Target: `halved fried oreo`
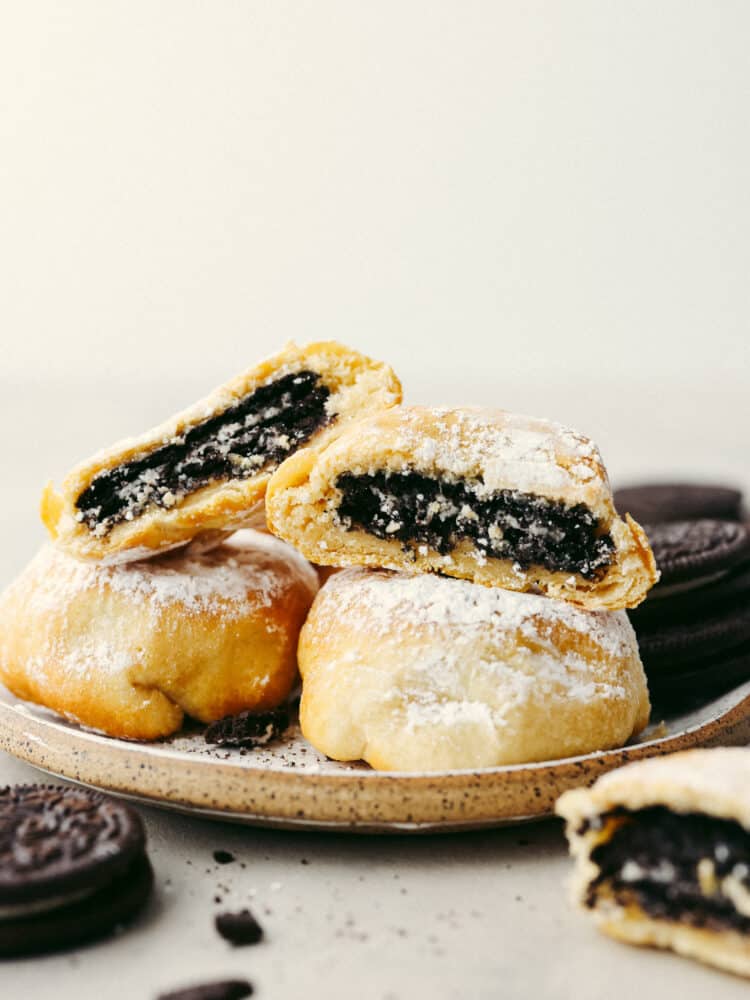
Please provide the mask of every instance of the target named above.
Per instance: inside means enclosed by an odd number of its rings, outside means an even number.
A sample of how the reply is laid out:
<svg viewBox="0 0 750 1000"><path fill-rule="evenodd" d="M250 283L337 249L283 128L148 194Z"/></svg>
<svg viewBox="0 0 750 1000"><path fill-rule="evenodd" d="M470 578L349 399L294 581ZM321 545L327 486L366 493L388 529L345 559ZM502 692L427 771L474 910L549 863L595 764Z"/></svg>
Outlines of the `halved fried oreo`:
<svg viewBox="0 0 750 1000"><path fill-rule="evenodd" d="M635 607L658 577L645 533L634 521L617 517L600 453L589 439L560 425L499 410L398 407L359 421L326 448L310 448L286 461L272 477L265 502L269 526L318 564L336 566L362 565L414 571L430 571L514 590L542 593L593 609Z"/></svg>
<svg viewBox="0 0 750 1000"><path fill-rule="evenodd" d="M283 460L305 445L330 440L347 422L401 401L400 384L391 369L333 341L299 346L293 344L216 389L211 395L140 437L123 441L77 466L64 480L60 495L48 484L42 499L41 517L55 541L77 558L114 562L132 561L180 545L203 533L228 532L253 520L271 474Z"/></svg>
<svg viewBox="0 0 750 1000"><path fill-rule="evenodd" d="M667 948L741 975L750 975L750 748L720 749L691 751L632 763L599 779L592 788L569 791L558 800L556 811L566 819L571 852L576 859L574 892L577 903L592 914L603 932L630 943Z"/></svg>

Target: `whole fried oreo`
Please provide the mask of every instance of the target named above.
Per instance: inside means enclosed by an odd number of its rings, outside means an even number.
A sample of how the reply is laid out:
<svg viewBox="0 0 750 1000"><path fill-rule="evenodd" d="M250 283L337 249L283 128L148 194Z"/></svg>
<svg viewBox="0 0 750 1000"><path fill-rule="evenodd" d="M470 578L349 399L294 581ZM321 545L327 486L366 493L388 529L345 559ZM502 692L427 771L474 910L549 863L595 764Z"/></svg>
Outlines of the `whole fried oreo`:
<svg viewBox="0 0 750 1000"><path fill-rule="evenodd" d="M148 899L154 876L145 853L145 835L140 818L130 807L90 790L37 785L0 788L0 956L20 956L71 947L103 936L135 916Z"/></svg>
<svg viewBox="0 0 750 1000"><path fill-rule="evenodd" d="M740 491L730 487L683 483L660 483L656 484L644 484L621 488L613 492L616 509L622 514L629 513L637 522L654 524L664 522L706 518L715 519L740 520L742 496Z"/></svg>

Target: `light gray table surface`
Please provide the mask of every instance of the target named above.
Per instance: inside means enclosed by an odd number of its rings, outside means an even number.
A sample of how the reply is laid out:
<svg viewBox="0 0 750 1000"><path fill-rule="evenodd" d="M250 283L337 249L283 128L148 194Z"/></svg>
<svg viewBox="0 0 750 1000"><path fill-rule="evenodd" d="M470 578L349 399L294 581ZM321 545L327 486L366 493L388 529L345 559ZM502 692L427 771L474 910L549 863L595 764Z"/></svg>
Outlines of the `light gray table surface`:
<svg viewBox="0 0 750 1000"><path fill-rule="evenodd" d="M570 869L561 827L556 821L462 835L376 837L283 832L234 827L143 808L157 888L143 919L119 937L65 954L3 963L0 967L2 997L66 1000L152 1000L162 990L213 978L248 976L260 997L383 1000L415 998L559 998L563 1000L649 1000L673 995L685 1000L747 997L747 984L669 955L626 947L601 936L569 905L563 885ZM0 430L0 452L6 457L0 495L5 547L0 583L5 584L22 566L43 538L35 506L42 482L100 444L152 420L190 397L194 387L176 386L152 398L148 388L87 386L6 386ZM711 428L680 393L671 400L678 430L628 413L627 399L619 404L603 393L585 400L593 414L608 412L600 428L610 447L609 462L632 477L637 468L651 475L696 469L747 483L747 474L733 475L744 455L744 436L728 418L736 410L737 398L717 399L715 419L728 427L717 455ZM249 904L265 927L266 941L255 947L232 949L213 930L213 915L220 910ZM38 771L0 754L0 783L39 780ZM579 414L563 392L547 395L548 412L574 422ZM221 848L234 853L236 862L222 867L213 862L212 851ZM595 434L597 419L583 425ZM629 445L637 434L639 452ZM673 433L674 449L664 448ZM24 426L23 443L15 431Z"/></svg>

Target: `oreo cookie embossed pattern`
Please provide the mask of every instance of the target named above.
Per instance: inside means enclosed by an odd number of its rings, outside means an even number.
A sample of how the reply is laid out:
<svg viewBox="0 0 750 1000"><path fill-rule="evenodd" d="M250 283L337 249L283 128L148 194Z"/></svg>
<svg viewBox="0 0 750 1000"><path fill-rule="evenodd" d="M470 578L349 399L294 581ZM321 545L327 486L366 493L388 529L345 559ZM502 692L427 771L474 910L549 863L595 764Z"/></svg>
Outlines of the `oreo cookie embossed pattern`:
<svg viewBox="0 0 750 1000"><path fill-rule="evenodd" d="M61 949L101 937L136 915L149 897L153 876L145 851L145 834L139 817L130 807L88 790L31 785L0 790L0 956L22 955Z"/></svg>

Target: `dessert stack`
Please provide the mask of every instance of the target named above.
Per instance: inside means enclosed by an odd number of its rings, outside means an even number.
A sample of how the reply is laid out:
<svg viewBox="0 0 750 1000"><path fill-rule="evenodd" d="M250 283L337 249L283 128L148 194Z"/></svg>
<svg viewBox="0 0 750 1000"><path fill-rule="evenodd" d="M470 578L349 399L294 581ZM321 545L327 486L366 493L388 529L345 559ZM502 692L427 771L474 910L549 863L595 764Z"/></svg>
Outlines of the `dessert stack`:
<svg viewBox="0 0 750 1000"><path fill-rule="evenodd" d="M152 430L106 449L71 470L59 492L47 485L40 511L51 540L0 598L0 678L15 695L48 707L77 722L113 736L141 740L161 739L179 730L186 716L208 724L243 711L264 714L285 703L297 681L296 649L299 632L319 585L315 569L288 545L255 528L264 526L262 503L269 477L286 457L305 444L323 444L353 420L400 402L402 389L391 369L339 344L327 341L299 347L293 344L226 383L204 399Z"/></svg>
<svg viewBox="0 0 750 1000"><path fill-rule="evenodd" d="M376 768L411 771L482 767L542 760L619 746L644 727L649 715L648 691L636 640L624 609L638 606L658 576L646 534L631 517L618 517L599 451L587 437L553 423L496 410L404 407L394 371L337 343L287 347L154 430L101 452L72 471L59 492L48 485L41 507L52 540L0 599L0 678L14 693L111 735L152 740L177 731L186 715L207 723L242 712L268 713L284 703L302 673L301 726L306 739L335 760L365 760Z"/></svg>
<svg viewBox="0 0 750 1000"><path fill-rule="evenodd" d="M268 484L266 507L269 528L316 563L349 568L331 577L316 598L300 637L299 662L303 683L300 717L303 734L319 749L337 760L363 759L378 769L413 771L484 767L550 759L620 746L647 724L649 710L648 692L635 638L623 608L638 605L657 576L651 550L637 523L616 516L605 470L596 447L582 435L552 423L495 410L395 407L362 419L323 448L304 449L281 465Z"/></svg>

